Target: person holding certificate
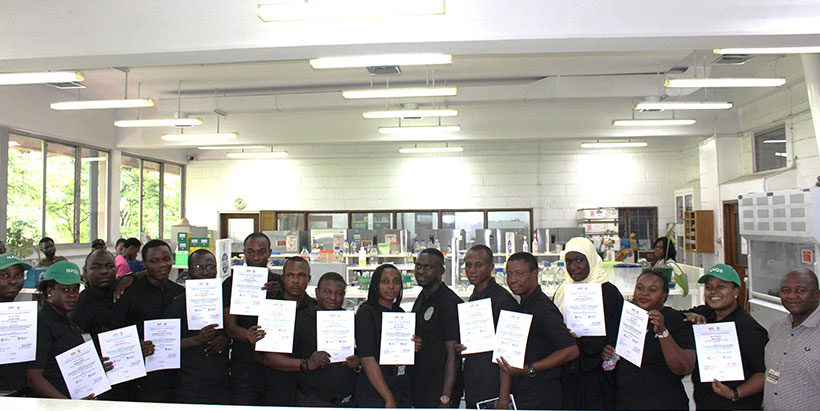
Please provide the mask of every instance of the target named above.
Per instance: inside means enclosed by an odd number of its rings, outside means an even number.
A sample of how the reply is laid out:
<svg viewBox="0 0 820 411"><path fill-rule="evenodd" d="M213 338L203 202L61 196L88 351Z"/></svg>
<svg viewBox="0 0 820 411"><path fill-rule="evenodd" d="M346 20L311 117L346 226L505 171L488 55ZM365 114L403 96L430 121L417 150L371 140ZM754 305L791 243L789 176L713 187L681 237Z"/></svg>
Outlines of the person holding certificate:
<svg viewBox="0 0 820 411"><path fill-rule="evenodd" d="M640 368L625 359L618 361L615 368L616 376L616 409L688 409L689 402L681 379L693 370L695 363L694 337L691 325L685 321L685 315L664 305L668 294L668 279L661 271L647 270L638 276L633 296L638 307L649 312L648 334L644 342L642 361ZM613 345L607 345L603 352L603 360L611 360L615 352Z"/></svg>
<svg viewBox="0 0 820 411"><path fill-rule="evenodd" d="M404 365L379 365L382 319L382 313L405 312L400 306L402 298L402 285L401 274L394 265L384 264L376 268L371 279L367 300L360 305L355 316L355 337L363 371L358 377L355 394L355 406L362 408L408 408L412 407L410 381ZM416 352L420 347L421 341L416 339Z"/></svg>
<svg viewBox="0 0 820 411"><path fill-rule="evenodd" d="M514 395L517 409L560 409L562 405L562 389L560 380L561 366L579 357L579 351L574 339L565 326L560 312L554 304L542 291L538 282L538 266L536 258L530 253L518 252L508 257L506 267L508 287L521 298L521 312L532 315L532 320L526 342L524 368L517 368L510 365L503 356L499 360L499 366L502 371L497 409L508 409L510 392Z"/></svg>
<svg viewBox="0 0 820 411"><path fill-rule="evenodd" d="M583 237L577 237L569 240L565 246L563 259L567 268L563 284L558 288L554 298L554 303L564 314L566 319L567 311L565 305L565 287L574 284L600 284L606 334L602 336L582 336L574 335L581 354L578 359L564 367L562 376L563 398L563 408L568 409L612 409L615 405L615 373L605 371L602 367L602 351L607 344L615 346L624 299L618 288L609 282L603 268L603 262L591 241Z"/></svg>
<svg viewBox="0 0 820 411"><path fill-rule="evenodd" d="M24 283L26 270L30 270L32 266L23 262L15 254L10 253L0 255L0 302L5 303L9 303L14 302L22 288ZM8 392L17 395L22 394L26 387L26 370L30 364L26 362L16 362L14 363L4 364L0 365L0 391Z"/></svg>
<svg viewBox="0 0 820 411"><path fill-rule="evenodd" d="M228 357L229 340L222 329L218 329L217 324L210 324L198 330L189 330L186 297L184 293L172 301L165 310L162 318L180 318L181 334L181 348L180 369L176 374L175 393L174 398L176 403L205 404L229 404L230 388ZM188 271L191 279L195 280L216 278L217 272L215 256L208 249L198 249L190 254L188 261Z"/></svg>
<svg viewBox="0 0 820 411"><path fill-rule="evenodd" d="M60 261L50 266L37 288L45 300L38 314L37 347L36 359L26 373L29 387L36 396L47 398L70 398L69 391L55 357L60 354L86 342L83 331L68 317L68 313L74 310L78 299L81 280L79 267L67 261ZM113 369L113 365L105 356L102 360L106 372ZM93 394L84 399L96 399Z"/></svg>

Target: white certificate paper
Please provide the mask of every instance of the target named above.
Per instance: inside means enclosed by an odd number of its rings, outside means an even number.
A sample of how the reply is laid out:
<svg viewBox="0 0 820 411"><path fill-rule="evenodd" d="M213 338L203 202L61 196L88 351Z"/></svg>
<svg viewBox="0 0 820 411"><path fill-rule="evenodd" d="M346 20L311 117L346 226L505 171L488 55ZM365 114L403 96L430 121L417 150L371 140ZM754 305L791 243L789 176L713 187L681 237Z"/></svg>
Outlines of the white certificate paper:
<svg viewBox="0 0 820 411"><path fill-rule="evenodd" d="M55 357L68 390L71 399L80 399L88 396L92 394L99 395L111 389L110 385L100 359L97 354L93 342L89 340Z"/></svg>
<svg viewBox="0 0 820 411"><path fill-rule="evenodd" d="M647 311L631 303L625 301L623 307L617 340L615 350L616 354L632 363L638 367L641 366L649 316Z"/></svg>
<svg viewBox="0 0 820 411"><path fill-rule="evenodd" d="M20 302L0 303L0 364L6 364L23 362L35 360L36 351L37 314L38 304L34 301Z"/></svg>
<svg viewBox="0 0 820 411"><path fill-rule="evenodd" d="M293 345L296 310L296 301L284 300L269 300L265 299L260 302L260 313L258 317L258 324L266 333L265 337L257 342L255 346L256 351L272 352L279 353L292 353Z"/></svg>
<svg viewBox="0 0 820 411"><path fill-rule="evenodd" d="M266 291L262 288L268 279L269 272L268 268L262 267L236 266L233 270L233 274L230 307L230 314L237 315L257 316L260 312L260 306L266 297Z"/></svg>
<svg viewBox="0 0 820 411"><path fill-rule="evenodd" d="M146 371L137 329L135 325L134 325L98 334L99 341L101 352L103 357L108 357L113 362L114 368L106 373L109 383L113 385L145 376Z"/></svg>
<svg viewBox="0 0 820 411"><path fill-rule="evenodd" d="M413 365L415 357L415 344L412 338L415 332L415 313L402 313L386 312L382 314L382 323L379 364L382 365Z"/></svg>
<svg viewBox="0 0 820 411"><path fill-rule="evenodd" d="M152 341L155 347L154 354L145 358L145 368L147 372L165 369L180 369L181 337L181 320L177 318L173 319L168 319L148 320L144 321L144 332L146 341Z"/></svg>
<svg viewBox="0 0 820 411"><path fill-rule="evenodd" d="M330 359L331 363L344 362L347 357L354 354L355 340L355 326L354 311L340 310L329 311L319 310L317 313L316 329L317 333L317 351L324 351L331 355Z"/></svg>
<svg viewBox="0 0 820 411"><path fill-rule="evenodd" d="M508 364L516 368L524 368L525 360L525 355L529 332L532 320L532 315L530 314L501 310L496 331L495 345L495 349L493 353L493 362L497 363L499 358L503 357Z"/></svg>
<svg viewBox="0 0 820 411"><path fill-rule="evenodd" d="M461 354L469 354L493 351L495 347L494 342L495 334L492 308L492 304L489 298L458 304L458 313L460 337L460 343L467 348Z"/></svg>
<svg viewBox="0 0 820 411"><path fill-rule="evenodd" d="M745 380L737 333L734 322L722 322L718 323L693 325L696 347L697 359L701 381L706 382L715 380L722 381L741 381Z"/></svg>
<svg viewBox="0 0 820 411"><path fill-rule="evenodd" d="M602 290L601 284L597 283L564 284L565 318L566 324L569 329L579 337L588 336L606 336L606 329L603 305Z"/></svg>
<svg viewBox="0 0 820 411"><path fill-rule="evenodd" d="M185 288L187 319L187 325L189 330L199 330L210 324L218 324L217 329L223 329L222 279L218 278L212 279L190 279L185 282Z"/></svg>

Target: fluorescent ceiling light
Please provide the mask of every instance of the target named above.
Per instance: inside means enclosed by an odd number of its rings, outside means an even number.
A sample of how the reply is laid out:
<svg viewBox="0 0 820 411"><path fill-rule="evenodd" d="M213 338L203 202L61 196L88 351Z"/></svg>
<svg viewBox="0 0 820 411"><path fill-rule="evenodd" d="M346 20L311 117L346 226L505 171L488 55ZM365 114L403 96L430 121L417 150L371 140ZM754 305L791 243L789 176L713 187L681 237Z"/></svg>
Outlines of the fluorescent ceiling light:
<svg viewBox="0 0 820 411"><path fill-rule="evenodd" d="M249 149L263 149L267 146L255 145L247 145L245 146L235 145L232 146L201 146L196 148L203 150L227 150L244 149L242 150Z"/></svg>
<svg viewBox="0 0 820 411"><path fill-rule="evenodd" d="M665 110L669 109L674 110L706 110L729 109L733 108L733 103L729 102L707 101L677 101L675 102L642 102L635 104L635 110Z"/></svg>
<svg viewBox="0 0 820 411"><path fill-rule="evenodd" d="M769 140L764 140L763 143L766 144L785 143L788 141L784 139L771 139Z"/></svg>
<svg viewBox="0 0 820 411"><path fill-rule="evenodd" d="M399 110L373 111L362 113L363 118L368 119L409 118L443 117L453 117L458 115L458 111L450 109L430 109L426 110Z"/></svg>
<svg viewBox="0 0 820 411"><path fill-rule="evenodd" d="M688 125L696 124L696 119L626 119L622 120L612 120L612 126L665 126Z"/></svg>
<svg viewBox="0 0 820 411"><path fill-rule="evenodd" d="M380 89L342 90L342 96L346 99L390 98L409 97L432 97L455 96L458 90L454 87L420 87L418 88L404 88Z"/></svg>
<svg viewBox="0 0 820 411"><path fill-rule="evenodd" d="M400 148L398 152L406 154L419 153L432 153L455 152L461 152L464 150L463 147L457 146L452 147L425 147L419 148L415 147L409 148Z"/></svg>
<svg viewBox="0 0 820 411"><path fill-rule="evenodd" d="M587 142L581 143L580 148L614 148L637 147L646 147L648 144L644 141L636 141L634 142L631 141L627 142Z"/></svg>
<svg viewBox="0 0 820 411"><path fill-rule="evenodd" d="M260 159L279 158L288 157L288 151L273 151L271 152L236 152L228 153L225 155L229 158L238 159Z"/></svg>
<svg viewBox="0 0 820 411"><path fill-rule="evenodd" d="M70 101L51 103L50 108L56 110L71 110L94 109L134 108L147 107L152 107L155 105L153 99L124 99L120 100L100 100L78 101Z"/></svg>
<svg viewBox="0 0 820 411"><path fill-rule="evenodd" d="M461 129L459 125L454 125L452 126L419 126L397 127L381 127L378 129L380 134L400 134L404 135L411 134L427 134L425 135L447 132L457 132Z"/></svg>
<svg viewBox="0 0 820 411"><path fill-rule="evenodd" d="M184 127L197 126L203 123L202 119L196 118L171 118L167 119L155 119L133 120L123 120L115 121L114 124L117 127Z"/></svg>
<svg viewBox="0 0 820 411"><path fill-rule="evenodd" d="M682 78L678 79L667 79L665 82L665 87L676 88L690 88L713 87L776 87L785 84L785 78Z"/></svg>
<svg viewBox="0 0 820 411"><path fill-rule="evenodd" d="M714 54L793 54L803 54L820 53L820 47L812 46L814 47L776 47L754 48L737 48L715 49L713 50Z"/></svg>
<svg viewBox="0 0 820 411"><path fill-rule="evenodd" d="M429 65L452 64L452 56L448 54L441 54L429 53L427 54L395 54L360 56L332 57L310 59L310 65L316 69L348 68L383 66L402 66Z"/></svg>
<svg viewBox="0 0 820 411"><path fill-rule="evenodd" d="M84 80L82 73L76 72L57 71L55 72L40 72L18 73L6 73L0 74L0 85L40 84L47 83L57 83L80 82Z"/></svg>
<svg viewBox="0 0 820 411"><path fill-rule="evenodd" d="M263 22L274 22L332 19L405 16L426 15L440 15L445 13L444 0L347 0L343 1L335 0L313 0L273 4L260 4L256 13Z"/></svg>
<svg viewBox="0 0 820 411"><path fill-rule="evenodd" d="M166 141L184 141L207 140L225 140L238 138L238 133L232 132L222 132L220 133L199 133L177 134L166 134L161 136L162 139Z"/></svg>
<svg viewBox="0 0 820 411"><path fill-rule="evenodd" d="M11 147L15 147L20 146L20 143L16 141L12 140L11 139L8 143L8 146Z"/></svg>
<svg viewBox="0 0 820 411"><path fill-rule="evenodd" d="M106 157L83 157L85 158L81 158L81 162L101 162L106 161Z"/></svg>

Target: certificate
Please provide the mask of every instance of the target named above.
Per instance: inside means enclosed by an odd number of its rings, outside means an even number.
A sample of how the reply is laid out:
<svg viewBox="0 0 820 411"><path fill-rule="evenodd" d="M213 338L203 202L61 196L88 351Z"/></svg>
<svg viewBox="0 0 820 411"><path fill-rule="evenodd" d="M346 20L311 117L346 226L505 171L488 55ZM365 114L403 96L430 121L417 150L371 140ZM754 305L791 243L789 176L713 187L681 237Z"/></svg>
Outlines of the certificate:
<svg viewBox="0 0 820 411"><path fill-rule="evenodd" d="M155 347L154 354L145 358L145 368L147 372L165 369L180 369L181 335L181 320L177 318L175 319L170 319L148 320L144 321L144 332L146 341L152 341Z"/></svg>
<svg viewBox="0 0 820 411"><path fill-rule="evenodd" d="M230 314L235 315L241 315L256 316L260 314L260 303L266 299L266 290L263 289L264 284L268 281L269 270L265 267L234 266L232 285L230 307Z"/></svg>
<svg viewBox="0 0 820 411"><path fill-rule="evenodd" d="M258 319L258 324L266 333L265 337L257 342L255 346L256 351L272 352L279 353L292 353L293 345L296 310L296 301L284 300L269 300L263 299L260 304L260 313Z"/></svg>
<svg viewBox="0 0 820 411"><path fill-rule="evenodd" d="M217 328L223 328L222 280L219 278L201 279L200 280L190 279L185 282L185 291L187 318L187 326L189 330L199 330L210 324L218 324Z"/></svg>
<svg viewBox="0 0 820 411"><path fill-rule="evenodd" d="M632 363L638 367L641 366L649 316L647 311L631 303L625 301L623 306L615 350L616 354Z"/></svg>
<svg viewBox="0 0 820 411"><path fill-rule="evenodd" d="M564 284L565 318L566 324L569 329L579 337L588 336L606 336L606 331L601 284L597 283Z"/></svg>
<svg viewBox="0 0 820 411"><path fill-rule="evenodd" d="M415 357L415 344L412 339L415 332L415 313L406 313L386 312L382 314L382 324L379 363L381 365L413 365Z"/></svg>
<svg viewBox="0 0 820 411"><path fill-rule="evenodd" d="M101 362L98 356L95 348L93 342L90 340L56 356L55 358L67 387L70 395L71 399L79 399L84 398L92 394L99 395L111 389Z"/></svg>
<svg viewBox="0 0 820 411"><path fill-rule="evenodd" d="M6 364L23 362L35 360L36 351L37 314L38 304L34 301L20 302L0 303L0 364Z"/></svg>
<svg viewBox="0 0 820 411"><path fill-rule="evenodd" d="M701 381L708 382L715 380L722 381L741 381L745 380L736 327L734 322L722 322L718 323L693 325L699 371Z"/></svg>
<svg viewBox="0 0 820 411"><path fill-rule="evenodd" d="M527 342L532 320L532 315L530 314L501 310L496 330L495 347L493 354L493 362L497 363L499 358L503 357L508 364L516 368L524 368Z"/></svg>
<svg viewBox="0 0 820 411"><path fill-rule="evenodd" d="M137 329L135 325L131 325L126 327L98 334L99 341L101 352L103 357L108 357L113 362L114 368L106 373L109 383L112 385L142 377L146 375L146 371L139 339Z"/></svg>
<svg viewBox="0 0 820 411"><path fill-rule="evenodd" d="M330 354L330 359L331 363L344 362L347 357L354 354L355 340L355 328L354 311L340 310L329 311L319 310L317 313L316 332L317 330L317 351L324 351Z"/></svg>
<svg viewBox="0 0 820 411"><path fill-rule="evenodd" d="M495 334L492 308L492 304L489 298L457 304L458 312L460 339L460 343L467 348L461 354L469 354L493 351Z"/></svg>

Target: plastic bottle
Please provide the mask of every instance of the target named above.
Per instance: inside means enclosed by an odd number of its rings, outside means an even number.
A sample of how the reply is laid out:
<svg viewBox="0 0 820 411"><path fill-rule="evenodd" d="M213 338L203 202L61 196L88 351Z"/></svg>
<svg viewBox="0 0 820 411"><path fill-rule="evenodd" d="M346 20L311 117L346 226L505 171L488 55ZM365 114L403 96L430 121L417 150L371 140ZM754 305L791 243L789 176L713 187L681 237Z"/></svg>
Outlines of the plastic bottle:
<svg viewBox="0 0 820 411"><path fill-rule="evenodd" d="M522 251L525 252L529 252L529 245L526 236L522 236L522 241L523 239L522 246Z"/></svg>
<svg viewBox="0 0 820 411"><path fill-rule="evenodd" d="M343 253L345 254L349 254L350 252L350 244L348 241L344 241L343 246Z"/></svg>
<svg viewBox="0 0 820 411"><path fill-rule="evenodd" d="M553 272L553 283L556 288L563 283L565 277L565 273L564 262L560 261L557 264L557 268Z"/></svg>
<svg viewBox="0 0 820 411"><path fill-rule="evenodd" d="M336 247L334 250L334 258L336 263L343 263L344 261L344 256L342 251L340 248Z"/></svg>
<svg viewBox="0 0 820 411"><path fill-rule="evenodd" d="M514 253L513 243L512 240L507 240L506 255L509 256Z"/></svg>
<svg viewBox="0 0 820 411"><path fill-rule="evenodd" d="M300 251L300 256L306 260L308 260L310 255L310 253L308 250L307 246L303 246L301 252Z"/></svg>
<svg viewBox="0 0 820 411"><path fill-rule="evenodd" d="M360 249L359 247L358 258L358 265L361 266L366 266L367 264L367 252L365 248L366 247L361 247Z"/></svg>
<svg viewBox="0 0 820 411"><path fill-rule="evenodd" d="M357 244L355 240L352 240L350 244L350 254L355 254L359 251L358 250Z"/></svg>
<svg viewBox="0 0 820 411"><path fill-rule="evenodd" d="M452 253L452 245L450 244L448 244L446 252L447 255L448 253L448 255Z"/></svg>
<svg viewBox="0 0 820 411"><path fill-rule="evenodd" d="M373 264L377 264L378 254L378 248L376 243L374 243L371 247L369 253L369 255L372 261L371 263Z"/></svg>
<svg viewBox="0 0 820 411"><path fill-rule="evenodd" d="M427 243L427 248L434 248L434 238L431 234Z"/></svg>
<svg viewBox="0 0 820 411"><path fill-rule="evenodd" d="M422 251L421 248L420 244L418 240L415 240L414 243L413 247L413 251L414 253L418 253Z"/></svg>
<svg viewBox="0 0 820 411"><path fill-rule="evenodd" d="M539 244L536 237L534 235L533 237L531 251L534 255L535 254L539 253Z"/></svg>
<svg viewBox="0 0 820 411"><path fill-rule="evenodd" d="M433 247L438 250L441 251L441 244L439 240L439 239L436 238L434 243Z"/></svg>
<svg viewBox="0 0 820 411"><path fill-rule="evenodd" d="M539 282L543 285L548 286L552 286L552 274L553 268L551 262L546 262L541 272L541 277Z"/></svg>

